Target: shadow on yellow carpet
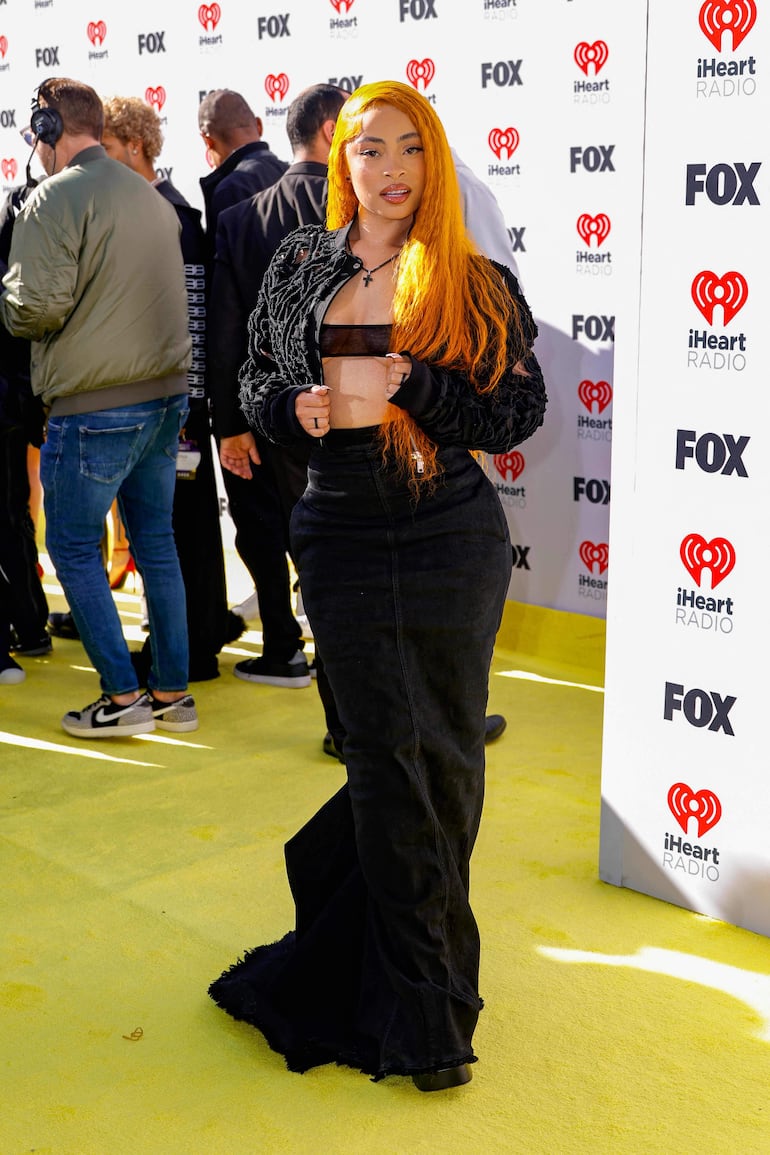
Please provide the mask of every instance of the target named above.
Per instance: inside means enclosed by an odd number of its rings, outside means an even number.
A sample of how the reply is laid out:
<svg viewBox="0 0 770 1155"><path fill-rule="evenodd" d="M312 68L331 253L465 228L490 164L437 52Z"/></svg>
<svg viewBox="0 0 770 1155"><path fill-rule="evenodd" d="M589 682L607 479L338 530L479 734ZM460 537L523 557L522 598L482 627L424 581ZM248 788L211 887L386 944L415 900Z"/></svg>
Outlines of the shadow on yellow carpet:
<svg viewBox="0 0 770 1155"><path fill-rule="evenodd" d="M482 934L482 992L486 1002L475 1040L479 1060L470 1086L437 1095L421 1095L407 1079L389 1078L376 1085L356 1071L330 1066L292 1075L255 1030L232 1021L206 997L207 984L245 949L280 936L292 925L292 907L283 869L283 843L343 781L343 769L322 753L323 717L316 691L257 686L234 679L231 666L245 653L259 652L251 634L223 653L220 679L194 686L202 727L190 736L153 735L99 743L80 742L59 730L60 715L98 697L97 681L78 642L57 640L51 657L25 660L26 682L0 688L0 762L2 766L0 1015L2 1046L0 1155L463 1155L474 1152L546 1155L770 1152L770 951L766 939L597 881L600 752L602 624L593 619L510 607L494 661L489 708L507 715L508 731L488 749L488 799L473 866L473 899ZM136 599L118 597L130 635L138 638ZM49 582L51 608L61 608Z"/></svg>

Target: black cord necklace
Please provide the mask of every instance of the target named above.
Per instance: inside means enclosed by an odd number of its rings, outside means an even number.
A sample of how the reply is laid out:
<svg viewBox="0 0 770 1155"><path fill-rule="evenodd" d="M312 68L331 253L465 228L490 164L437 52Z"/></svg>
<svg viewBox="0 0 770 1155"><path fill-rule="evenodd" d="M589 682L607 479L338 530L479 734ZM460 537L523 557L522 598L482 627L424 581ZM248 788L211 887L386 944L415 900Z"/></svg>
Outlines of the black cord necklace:
<svg viewBox="0 0 770 1155"><path fill-rule="evenodd" d="M365 274L363 278L363 283L364 287L368 287L373 278L374 273L395 261L400 256L401 248L398 251L381 263L371 268L367 268L358 256L355 258L361 262L361 271ZM348 251L354 256L351 249L348 244Z"/></svg>
<svg viewBox="0 0 770 1155"><path fill-rule="evenodd" d="M363 283L364 287L368 287L373 278L373 274L387 265L393 262L400 254L400 249L399 252L395 254L380 264L370 269L365 266L362 261L362 271L364 272Z"/></svg>

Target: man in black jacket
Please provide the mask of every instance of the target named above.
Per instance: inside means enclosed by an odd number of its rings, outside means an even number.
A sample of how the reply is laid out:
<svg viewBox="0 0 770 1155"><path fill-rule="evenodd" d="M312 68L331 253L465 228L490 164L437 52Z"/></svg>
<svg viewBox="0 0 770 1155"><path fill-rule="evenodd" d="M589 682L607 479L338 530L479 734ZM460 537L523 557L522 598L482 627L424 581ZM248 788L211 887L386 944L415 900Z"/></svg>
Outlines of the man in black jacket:
<svg viewBox="0 0 770 1155"><path fill-rule="evenodd" d="M288 513L306 485L307 453L304 446L288 451L255 441L238 403L238 371L247 358L248 324L266 268L281 239L300 224L324 222L326 194L326 164L337 114L348 94L335 86L320 83L302 92L288 109L286 128L293 151L293 163L274 185L223 211L218 219L208 318L208 378L224 480L236 529L236 547L255 582L263 630L263 656L236 664L236 675L247 680L298 688L310 684L308 667L302 652L301 630L291 611L288 565Z"/></svg>
<svg viewBox="0 0 770 1155"><path fill-rule="evenodd" d="M247 358L248 319L255 306L263 276L278 245L294 228L306 224L322 224L325 218L327 161L337 115L348 93L330 84L318 84L302 92L288 109L286 128L293 151L292 165L273 186L222 212L217 227L210 313L209 362L209 386L214 408L214 431L220 443L220 458L224 467L240 476L248 476L247 468L255 440L240 409L238 394L238 371ZM294 486L294 501L304 490L304 470ZM278 479L284 497L283 479Z"/></svg>
<svg viewBox="0 0 770 1155"><path fill-rule="evenodd" d="M261 139L263 130L261 118L255 116L244 97L240 93L227 89L217 89L207 94L200 103L198 111L199 130L215 170L200 179L205 209L206 233L210 256L213 252L218 214L227 208L272 185L286 170L287 164L272 153L267 143Z"/></svg>
<svg viewBox="0 0 770 1155"><path fill-rule="evenodd" d="M32 656L46 654L52 647L46 632L48 605L39 574L35 529L30 512L30 490L27 462L28 445L40 447L43 440L44 413L41 401L33 395L30 382L30 342L12 335L0 325L0 684L23 680L24 673L8 652ZM6 272L14 220L29 190L24 186L10 191L0 206L0 271Z"/></svg>

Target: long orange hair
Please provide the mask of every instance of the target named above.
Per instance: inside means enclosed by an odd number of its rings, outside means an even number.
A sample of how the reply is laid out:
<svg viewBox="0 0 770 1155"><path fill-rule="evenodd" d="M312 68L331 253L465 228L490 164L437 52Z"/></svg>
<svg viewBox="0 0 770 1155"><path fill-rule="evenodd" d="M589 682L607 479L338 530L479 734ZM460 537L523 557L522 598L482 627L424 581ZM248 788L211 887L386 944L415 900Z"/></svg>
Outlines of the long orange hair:
<svg viewBox="0 0 770 1155"><path fill-rule="evenodd" d="M393 80L362 85L347 99L337 118L328 165L327 228L338 229L352 222L359 205L349 177L347 146L360 134L363 114L374 106L389 105L406 114L420 135L425 165L425 182L421 202L399 258L393 304L393 331L391 347L445 368L465 371L478 394L494 390L507 364L506 338L510 316L516 310L495 268L481 256L466 232L454 163L442 124L429 101L413 88ZM385 453L394 457L413 481L430 481L437 476L436 446L405 411L393 405L387 421L381 426ZM523 353L525 346L518 314L514 314Z"/></svg>

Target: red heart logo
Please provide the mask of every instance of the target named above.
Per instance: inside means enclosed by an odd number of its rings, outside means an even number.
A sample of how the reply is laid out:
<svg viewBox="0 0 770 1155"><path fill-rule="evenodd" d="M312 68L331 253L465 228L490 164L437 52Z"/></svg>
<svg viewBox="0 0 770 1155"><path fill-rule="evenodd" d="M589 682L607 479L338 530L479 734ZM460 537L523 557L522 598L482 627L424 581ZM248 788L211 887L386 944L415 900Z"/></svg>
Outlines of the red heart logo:
<svg viewBox="0 0 770 1155"><path fill-rule="evenodd" d="M510 126L504 129L494 128L490 131L488 138L488 142L491 149L498 159L502 159L502 153L506 151L506 159L509 159L519 146L520 140L520 136L516 128Z"/></svg>
<svg viewBox="0 0 770 1155"><path fill-rule="evenodd" d="M606 381L593 382L589 380L583 380L578 387L578 395L581 402L589 412L593 412L593 405L596 404L598 413L602 413L612 400L613 394L612 386Z"/></svg>
<svg viewBox="0 0 770 1155"><path fill-rule="evenodd" d="M145 102L154 107L159 112L164 106L166 99L166 92L162 85L157 87L148 87L145 92Z"/></svg>
<svg viewBox="0 0 770 1155"><path fill-rule="evenodd" d="M738 47L753 26L757 15L755 0L705 0L699 12L699 23L702 31L712 44L717 52L721 52L722 34L728 28L732 35L732 52L737 51Z"/></svg>
<svg viewBox="0 0 770 1155"><path fill-rule="evenodd" d="M694 816L697 820L699 838L719 822L722 812L720 800L710 789L704 789L694 792L689 785L679 781L670 788L667 798L669 809L682 829L687 835L689 819Z"/></svg>
<svg viewBox="0 0 770 1155"><path fill-rule="evenodd" d="M515 450L502 454L497 454L493 456L493 461L498 471L504 480L515 481L525 468L525 459L520 452Z"/></svg>
<svg viewBox="0 0 770 1155"><path fill-rule="evenodd" d="M265 88L271 99L275 102L277 95L283 101L288 91L290 82L288 76L284 73L276 75L270 74L265 78Z"/></svg>
<svg viewBox="0 0 770 1155"><path fill-rule="evenodd" d="M611 229L611 223L609 217L603 213L593 216L584 213L577 219L577 231L589 248L592 237L596 239L598 248L608 236Z"/></svg>
<svg viewBox="0 0 770 1155"><path fill-rule="evenodd" d="M16 177L18 169L18 165L16 159L12 158L3 158L0 163L0 167L4 179L9 180L14 180Z"/></svg>
<svg viewBox="0 0 770 1155"><path fill-rule="evenodd" d="M699 534L690 534L683 539L680 546L680 557L687 570L700 587L703 568L711 571L711 586L712 590L729 574L735 565L736 557L733 545L725 538L717 537L708 542Z"/></svg>
<svg viewBox="0 0 770 1155"><path fill-rule="evenodd" d="M574 50L574 59L583 72L588 75L589 67L593 64L595 76L599 72L608 59L609 51L607 44L600 40L591 45L586 42L579 43Z"/></svg>
<svg viewBox="0 0 770 1155"><path fill-rule="evenodd" d="M608 558L609 552L607 543L595 543L588 541L583 541L579 548L579 555L585 566L592 574L594 571L594 566L598 566L598 573L601 574L608 568Z"/></svg>
<svg viewBox="0 0 770 1155"><path fill-rule="evenodd" d="M87 26L87 35L92 45L96 46L97 41L99 45L103 44L107 30L105 22L101 20L97 22L90 22Z"/></svg>
<svg viewBox="0 0 770 1155"><path fill-rule="evenodd" d="M414 59L409 61L406 67L406 74L409 81L415 88L419 88L419 82L422 81L423 85L423 90L427 88L435 74L435 65L432 59L425 59L420 61Z"/></svg>
<svg viewBox="0 0 770 1155"><path fill-rule="evenodd" d="M219 5L215 3L211 5L201 5L198 10L198 17L199 21L205 30L214 30L218 24L221 18L221 10Z"/></svg>
<svg viewBox="0 0 770 1155"><path fill-rule="evenodd" d="M713 315L716 305L721 305L723 310L723 323L726 327L732 319L742 308L746 302L748 294L748 285L746 279L737 271L729 271L720 278L711 270L703 270L696 275L692 282L691 293L693 301L710 326L713 324Z"/></svg>

